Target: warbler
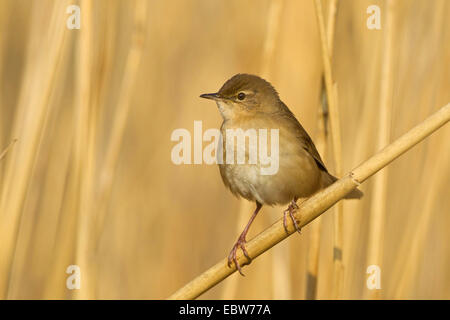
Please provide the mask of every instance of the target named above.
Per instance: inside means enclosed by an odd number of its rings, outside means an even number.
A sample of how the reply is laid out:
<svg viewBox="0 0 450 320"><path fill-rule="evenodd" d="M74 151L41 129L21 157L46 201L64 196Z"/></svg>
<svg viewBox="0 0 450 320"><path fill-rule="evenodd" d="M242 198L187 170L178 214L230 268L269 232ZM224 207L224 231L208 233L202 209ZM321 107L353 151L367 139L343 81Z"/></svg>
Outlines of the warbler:
<svg viewBox="0 0 450 320"><path fill-rule="evenodd" d="M300 198L306 198L334 183L338 179L329 173L311 138L287 106L280 100L279 95L273 86L267 81L255 75L247 74L237 74L224 83L217 93L201 94L201 98L211 99L215 101L223 120L221 125L223 161L219 163L220 174L225 185L235 195L256 203L256 208L246 226L233 247L228 257L229 267L234 262L238 271L243 275L242 270L235 255L240 247L250 264L251 259L245 247L247 233L251 224L263 205L284 205L289 203L288 207L284 212L283 221L286 231L287 227L286 216L290 216L297 231L301 232L294 215L298 207L296 202ZM270 153L278 152L278 166L272 174L263 174L264 164L260 158L253 162L251 152L261 147L261 137L258 145L254 146L250 140L230 151L229 145L233 145L228 134L232 131L260 133L264 130L269 131L276 130L278 136L271 136ZM345 197L348 199L359 198L364 194L359 190L355 189ZM234 157L244 148L245 161L240 163ZM270 134L265 134L265 141L270 141L266 137ZM274 140L279 145L273 145ZM233 152L232 157L228 153Z"/></svg>

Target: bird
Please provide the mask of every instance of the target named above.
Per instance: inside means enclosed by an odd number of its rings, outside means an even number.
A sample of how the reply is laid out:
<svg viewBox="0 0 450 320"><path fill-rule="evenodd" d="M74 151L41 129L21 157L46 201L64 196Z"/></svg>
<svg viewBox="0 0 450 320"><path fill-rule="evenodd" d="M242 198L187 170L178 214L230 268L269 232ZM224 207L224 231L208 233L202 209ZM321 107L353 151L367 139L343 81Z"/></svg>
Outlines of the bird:
<svg viewBox="0 0 450 320"><path fill-rule="evenodd" d="M202 94L199 97L215 101L223 120L220 128L222 143L223 156L227 161L218 162L220 174L224 184L234 195L256 203L256 207L247 224L234 245L228 257L228 264L230 268L233 262L237 270L243 275L242 268L237 259L237 249L241 249L249 264L251 259L246 249L246 236L251 225L263 205L273 206L290 204L283 213L283 221L284 227L287 233L287 214L292 221L296 230L300 233L300 228L293 213L298 209L297 200L309 197L318 191L329 186L337 180L327 169L311 138L292 112L281 100L277 91L268 81L256 75L241 73L235 75L225 82L218 92ZM244 145L245 159L244 163L236 161L228 161L227 153L233 152L235 157L239 146L232 150L227 149L227 143L231 143L227 133L233 130L260 132L261 129L266 130L278 130L278 167L275 174L263 174L261 170L263 164L260 160L251 162L251 153L252 148L250 138ZM363 194L360 190L355 189L347 195L345 199L360 199Z"/></svg>

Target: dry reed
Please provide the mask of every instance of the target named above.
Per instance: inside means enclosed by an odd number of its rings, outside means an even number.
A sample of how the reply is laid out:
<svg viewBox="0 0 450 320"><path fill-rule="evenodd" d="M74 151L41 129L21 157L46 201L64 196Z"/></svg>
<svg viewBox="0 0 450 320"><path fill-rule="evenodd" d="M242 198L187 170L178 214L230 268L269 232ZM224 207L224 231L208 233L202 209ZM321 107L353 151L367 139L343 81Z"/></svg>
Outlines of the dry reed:
<svg viewBox="0 0 450 320"><path fill-rule="evenodd" d="M386 22L384 27L383 64L380 87L381 87L380 98L379 118L377 148L381 149L389 143L390 139L392 111L391 113L393 90L393 40L394 30L393 32L394 11L393 2L388 0L385 12ZM369 232L367 260L367 266L376 265L382 269L382 263L384 239L384 225L385 221L388 177L388 167L379 173L374 179L374 183L371 202L370 217L369 225L371 226ZM380 297L380 290L372 290L370 293L370 298L375 299Z"/></svg>
<svg viewBox="0 0 450 320"><path fill-rule="evenodd" d="M308 254L308 268L306 290L306 299L317 299L317 288L319 264L320 240L321 227L322 221L320 217L311 225L311 236ZM326 159L326 155L328 131L327 125L328 123L328 106L326 98L326 90L324 82L322 82L321 95L322 100L319 107L318 126L318 135L315 140L316 147L322 158ZM327 29L327 41L330 58L332 61L333 52L335 25L338 4L337 0L330 1L328 6Z"/></svg>
<svg viewBox="0 0 450 320"><path fill-rule="evenodd" d="M17 113L14 124L13 133L21 142L12 151L6 165L6 169L0 201L0 212L1 216L0 233L2 237L0 252L0 299L8 296L9 281L14 270L10 268L13 263L23 206L29 180L30 180L38 146L49 104L49 99L56 72L60 64L64 42L65 28L58 28L57 25L65 23L59 12L64 12L66 1L60 1L51 12L49 23L49 33L45 42L39 43L40 53L38 57L33 57L31 51L28 57L27 72L25 76L25 84L19 99ZM47 14L42 7L41 12L36 12L35 19L42 18L43 13ZM32 30L37 33L42 30ZM39 63L34 62L37 58Z"/></svg>
<svg viewBox="0 0 450 320"><path fill-rule="evenodd" d="M330 135L332 140L335 169L335 173L339 178L342 174L342 156L341 135L337 85L334 81L332 72L331 57L331 52L329 49L329 41L327 38L324 16L321 0L315 0L315 6L321 42L325 84L330 118ZM344 268L342 259L343 255L343 203L338 203L336 207L337 212L335 216L334 229L333 259L334 263L334 275L333 298L341 298L343 291L343 286Z"/></svg>

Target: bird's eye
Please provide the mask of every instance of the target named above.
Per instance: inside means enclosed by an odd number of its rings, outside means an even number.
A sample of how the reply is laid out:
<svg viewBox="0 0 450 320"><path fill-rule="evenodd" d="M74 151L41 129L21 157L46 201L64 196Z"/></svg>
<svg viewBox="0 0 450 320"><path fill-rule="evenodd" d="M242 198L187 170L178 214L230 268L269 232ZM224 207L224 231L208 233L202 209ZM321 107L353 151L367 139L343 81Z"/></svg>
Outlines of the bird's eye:
<svg viewBox="0 0 450 320"><path fill-rule="evenodd" d="M245 93L241 92L240 92L237 97L238 97L239 100L244 100L246 96Z"/></svg>

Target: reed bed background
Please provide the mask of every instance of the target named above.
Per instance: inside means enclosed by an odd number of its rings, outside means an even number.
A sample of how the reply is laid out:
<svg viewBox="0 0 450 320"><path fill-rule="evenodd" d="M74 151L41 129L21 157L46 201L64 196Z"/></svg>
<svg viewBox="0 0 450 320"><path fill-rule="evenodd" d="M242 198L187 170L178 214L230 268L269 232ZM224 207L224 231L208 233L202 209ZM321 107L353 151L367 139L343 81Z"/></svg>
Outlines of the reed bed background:
<svg viewBox="0 0 450 320"><path fill-rule="evenodd" d="M450 101L450 34L444 20L450 15L450 3L445 0L411 0L377 1L353 0L337 1L334 29L328 43L339 114L341 159L337 162L329 120L322 122L323 56L314 0L191 1L59 0L0 0L0 298L43 299L97 298L150 299L166 298L185 283L227 255L247 218L243 202L224 189L216 165L174 165L171 160L171 131L181 127L193 132L193 120L203 120L203 129L218 128L222 120L214 105L197 97L200 93L216 91L232 74L243 72L259 74L274 84L283 99L319 145L331 172L346 172ZM336 264L333 257L336 227L334 208L303 230L302 236L294 235L245 268L245 279L236 273L201 298L294 299L315 298L450 299L450 178L450 126L446 126L386 168L362 186L365 196L361 201L343 201L340 287L336 284ZM264 208L250 231L250 238L282 214L283 207ZM66 267L73 264L81 266L81 290L66 289ZM67 7L73 3L81 6L81 30L66 29ZM368 291L366 268L373 263L381 267L381 290ZM381 7L381 31L366 28L367 6L375 4ZM335 1L322 1L326 24L333 20L328 13Z"/></svg>

